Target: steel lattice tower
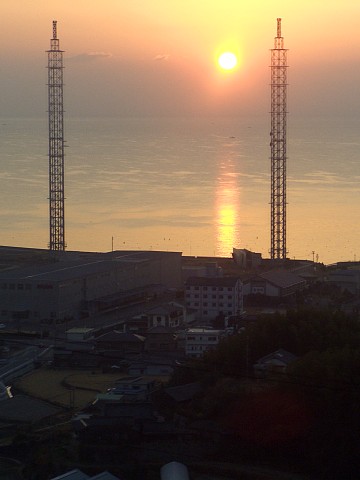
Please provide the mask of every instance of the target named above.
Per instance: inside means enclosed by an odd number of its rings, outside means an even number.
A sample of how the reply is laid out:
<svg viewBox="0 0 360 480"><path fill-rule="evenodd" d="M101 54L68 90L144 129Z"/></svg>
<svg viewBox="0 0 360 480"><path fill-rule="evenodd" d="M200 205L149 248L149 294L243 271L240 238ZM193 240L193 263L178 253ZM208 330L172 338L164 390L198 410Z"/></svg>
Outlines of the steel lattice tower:
<svg viewBox="0 0 360 480"><path fill-rule="evenodd" d="M284 49L284 40L281 34L281 18L277 18L277 35L274 40L274 47L271 51L271 138L270 147L271 145L271 244L270 255L272 259L286 259L287 250L286 247L286 158L287 148L286 134L287 120L286 116L287 112L287 49Z"/></svg>
<svg viewBox="0 0 360 480"><path fill-rule="evenodd" d="M64 137L63 102L63 52L59 47L59 41L57 37L57 22L53 20L53 36L48 54L48 102L49 134L49 202L50 224L50 238L49 247L51 251L61 251L65 250L64 207Z"/></svg>

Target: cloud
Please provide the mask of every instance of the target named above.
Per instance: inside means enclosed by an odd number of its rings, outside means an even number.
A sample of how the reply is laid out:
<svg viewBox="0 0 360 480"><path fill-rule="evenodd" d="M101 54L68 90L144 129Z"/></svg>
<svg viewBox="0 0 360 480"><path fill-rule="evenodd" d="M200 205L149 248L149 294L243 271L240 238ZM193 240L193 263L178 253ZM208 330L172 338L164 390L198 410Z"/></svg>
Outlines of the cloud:
<svg viewBox="0 0 360 480"><path fill-rule="evenodd" d="M170 57L170 55L168 54L159 54L154 57L154 60L159 61L168 61Z"/></svg>
<svg viewBox="0 0 360 480"><path fill-rule="evenodd" d="M79 62L83 62L92 61L103 58L108 58L112 57L112 54L107 52L90 52L88 53L84 53L71 57L70 56L67 60Z"/></svg>

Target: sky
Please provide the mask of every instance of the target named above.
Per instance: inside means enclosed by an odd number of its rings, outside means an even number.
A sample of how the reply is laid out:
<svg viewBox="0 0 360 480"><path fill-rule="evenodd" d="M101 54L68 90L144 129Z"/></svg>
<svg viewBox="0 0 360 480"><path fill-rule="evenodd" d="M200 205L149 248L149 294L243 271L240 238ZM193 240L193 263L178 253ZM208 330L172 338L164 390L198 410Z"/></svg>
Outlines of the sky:
<svg viewBox="0 0 360 480"><path fill-rule="evenodd" d="M269 110L270 53L276 34L276 18L282 18L282 33L288 53L288 111L294 115L321 115L358 116L360 109L359 81L360 77L360 37L359 32L360 2L355 0L170 0L63 0L56 2L45 0L0 0L0 76L1 80L0 117L43 116L47 109L47 53L52 35L52 21L56 19L61 48L64 52L64 104L68 116L144 116L267 115ZM216 62L217 55L224 51L236 53L239 62L237 68L229 72L221 71Z"/></svg>

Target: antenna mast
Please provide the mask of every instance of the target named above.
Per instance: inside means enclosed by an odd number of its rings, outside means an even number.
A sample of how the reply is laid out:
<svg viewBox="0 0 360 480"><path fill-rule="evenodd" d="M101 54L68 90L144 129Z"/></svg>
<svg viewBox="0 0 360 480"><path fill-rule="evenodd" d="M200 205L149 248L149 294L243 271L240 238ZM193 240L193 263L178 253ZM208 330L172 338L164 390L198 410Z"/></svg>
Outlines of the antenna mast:
<svg viewBox="0 0 360 480"><path fill-rule="evenodd" d="M274 47L271 51L271 130L270 134L271 138L270 144L271 150L271 242L270 255L272 259L286 259L287 252L286 245L286 153L287 144L286 137L287 92L287 49L284 49L284 40L281 34L281 18L277 18L277 35L274 40Z"/></svg>
<svg viewBox="0 0 360 480"><path fill-rule="evenodd" d="M49 132L49 203L50 225L50 236L49 247L50 251L64 251L66 246L65 242L64 199L64 145L63 92L63 52L59 47L59 40L57 37L57 22L53 20L53 37L50 42L50 50L47 51L48 55L48 110Z"/></svg>

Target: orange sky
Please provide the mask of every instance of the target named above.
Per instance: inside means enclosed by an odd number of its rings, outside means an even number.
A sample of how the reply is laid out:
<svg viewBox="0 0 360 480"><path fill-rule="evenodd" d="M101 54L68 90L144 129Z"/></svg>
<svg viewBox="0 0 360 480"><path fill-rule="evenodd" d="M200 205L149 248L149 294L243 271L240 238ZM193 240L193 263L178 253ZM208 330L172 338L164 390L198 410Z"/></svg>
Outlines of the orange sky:
<svg viewBox="0 0 360 480"><path fill-rule="evenodd" d="M276 31L276 17L282 17L282 30L289 53L289 110L304 114L358 113L360 102L357 95L360 73L360 38L358 31L360 4L359 0L301 0L283 0L196 0L62 0L56 3L45 0L1 0L0 12L2 92L0 103L0 115L42 115L46 107L46 50L49 46L53 18L57 20L61 47L65 50L65 102L68 115L128 115L237 114L267 114L269 99L269 54ZM240 67L230 74L221 73L216 66L215 57L221 50L233 50L239 57Z"/></svg>

